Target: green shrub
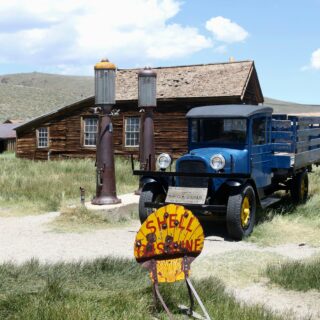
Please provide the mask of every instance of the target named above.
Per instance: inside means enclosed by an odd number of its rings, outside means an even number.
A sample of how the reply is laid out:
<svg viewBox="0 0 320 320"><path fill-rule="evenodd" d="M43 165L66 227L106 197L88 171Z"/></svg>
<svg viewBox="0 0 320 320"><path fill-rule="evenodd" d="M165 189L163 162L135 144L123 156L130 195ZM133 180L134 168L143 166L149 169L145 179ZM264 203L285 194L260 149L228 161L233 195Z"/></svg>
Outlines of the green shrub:
<svg viewBox="0 0 320 320"><path fill-rule="evenodd" d="M297 290L301 291L305 291L313 289L320 290L320 258L314 260L308 261L299 261L283 263L278 265L269 265L267 268L266 273L270 280L275 283L287 289Z"/></svg>

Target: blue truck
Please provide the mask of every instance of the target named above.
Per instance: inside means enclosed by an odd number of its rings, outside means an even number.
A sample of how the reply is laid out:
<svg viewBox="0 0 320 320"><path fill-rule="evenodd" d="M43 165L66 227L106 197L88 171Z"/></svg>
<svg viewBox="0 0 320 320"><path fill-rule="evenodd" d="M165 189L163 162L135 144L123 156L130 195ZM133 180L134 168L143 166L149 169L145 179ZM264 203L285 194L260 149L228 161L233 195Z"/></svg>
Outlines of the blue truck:
<svg viewBox="0 0 320 320"><path fill-rule="evenodd" d="M154 209L170 203L180 204L189 209L199 217L220 218L225 220L228 233L231 238L240 240L252 233L255 223L256 211L258 207L265 208L281 200L276 192L282 190L290 192L293 203L301 203L306 201L308 196L308 172L312 172L312 165L320 164L320 117L290 116L283 114L273 114L273 109L265 106L247 105L218 105L212 106L195 107L186 114L188 122L188 153L176 160L176 171L166 170L171 168L172 160L169 154L163 153L157 159L158 171L142 170L134 170L134 174L139 175L143 185L139 205L139 216L142 223Z"/></svg>

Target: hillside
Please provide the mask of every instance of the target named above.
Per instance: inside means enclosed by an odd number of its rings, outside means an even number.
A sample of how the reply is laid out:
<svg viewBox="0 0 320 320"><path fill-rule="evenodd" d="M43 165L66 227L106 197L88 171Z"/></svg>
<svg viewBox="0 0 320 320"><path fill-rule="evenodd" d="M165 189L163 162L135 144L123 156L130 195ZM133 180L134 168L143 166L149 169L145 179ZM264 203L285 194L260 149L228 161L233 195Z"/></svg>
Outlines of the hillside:
<svg viewBox="0 0 320 320"><path fill-rule="evenodd" d="M93 77L85 76L68 76L51 74L47 74L34 72L30 73L6 75L0 76L0 123L7 119L17 119L28 120L59 108L92 95L94 91L93 88L94 84ZM277 100L268 98L265 98L265 104L274 108L275 112L280 113L320 113L320 105L305 105Z"/></svg>
<svg viewBox="0 0 320 320"><path fill-rule="evenodd" d="M265 97L265 100L264 105L267 105L273 108L275 113L299 114L309 113L316 114L314 113L319 113L320 115L320 105L311 105L301 104L290 102L283 101Z"/></svg>
<svg viewBox="0 0 320 320"><path fill-rule="evenodd" d="M27 120L56 109L60 107L93 95L93 77L69 76L38 73L34 73L16 74L0 76L0 123L9 118L14 119L20 119Z"/></svg>

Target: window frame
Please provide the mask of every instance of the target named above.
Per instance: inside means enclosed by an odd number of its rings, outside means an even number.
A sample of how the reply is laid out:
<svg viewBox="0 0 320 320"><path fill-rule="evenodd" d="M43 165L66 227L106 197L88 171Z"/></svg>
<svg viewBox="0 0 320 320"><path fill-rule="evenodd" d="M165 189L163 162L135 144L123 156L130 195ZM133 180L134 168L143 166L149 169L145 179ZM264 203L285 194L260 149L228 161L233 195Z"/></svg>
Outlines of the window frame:
<svg viewBox="0 0 320 320"><path fill-rule="evenodd" d="M138 115L127 115L123 117L123 144L124 148L129 149L133 149L135 150L139 148L140 144L141 124L141 117ZM127 129L127 120L134 118L138 119L138 131L128 132ZM127 145L127 133L134 133L138 134L138 144L136 145Z"/></svg>
<svg viewBox="0 0 320 320"><path fill-rule="evenodd" d="M47 126L43 126L38 128L37 127L36 132L37 148L41 149L45 149L49 148L50 139L49 138L49 127ZM46 129L46 145L44 146L45 145L40 145L40 132L41 129ZM45 138L43 137L41 137L41 138Z"/></svg>
<svg viewBox="0 0 320 320"><path fill-rule="evenodd" d="M93 149L97 147L98 130L99 122L99 118L95 116L86 116L81 118L81 146L84 148L88 148ZM86 120L88 119L94 119L97 121L96 138L96 144L94 145L85 144L86 138L85 140L85 136L86 130L85 132L86 124Z"/></svg>
<svg viewBox="0 0 320 320"><path fill-rule="evenodd" d="M268 123L267 118L266 116L259 116L252 119L252 145L255 146L260 146L268 144L267 127ZM264 122L264 139L263 143L259 142L260 143L256 143L255 139L254 124L255 121L258 121L261 120ZM263 135L259 136L262 137L262 136Z"/></svg>

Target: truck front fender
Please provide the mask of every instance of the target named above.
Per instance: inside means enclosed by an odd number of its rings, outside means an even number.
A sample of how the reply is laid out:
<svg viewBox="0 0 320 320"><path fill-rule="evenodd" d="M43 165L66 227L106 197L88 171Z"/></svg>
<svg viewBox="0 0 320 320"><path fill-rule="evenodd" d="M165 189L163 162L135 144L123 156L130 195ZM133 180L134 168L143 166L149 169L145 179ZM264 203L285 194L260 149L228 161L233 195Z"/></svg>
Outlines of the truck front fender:
<svg viewBox="0 0 320 320"><path fill-rule="evenodd" d="M246 184L250 184L253 188L255 192L256 195L257 205L260 205L260 195L257 188L255 183L253 179L242 179L240 180L227 180L224 184L224 188L225 186L228 190L228 193L235 192Z"/></svg>
<svg viewBox="0 0 320 320"><path fill-rule="evenodd" d="M154 183L158 185L162 188L165 193L167 193L168 185L167 181L164 180L164 179L156 177L155 177L144 176L140 178L140 185L144 186L145 184Z"/></svg>
<svg viewBox="0 0 320 320"><path fill-rule="evenodd" d="M242 184L243 186L243 182L239 182L238 180L229 180L225 182L226 185L230 187L240 187Z"/></svg>

